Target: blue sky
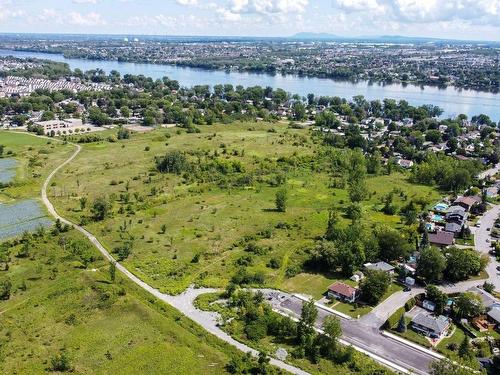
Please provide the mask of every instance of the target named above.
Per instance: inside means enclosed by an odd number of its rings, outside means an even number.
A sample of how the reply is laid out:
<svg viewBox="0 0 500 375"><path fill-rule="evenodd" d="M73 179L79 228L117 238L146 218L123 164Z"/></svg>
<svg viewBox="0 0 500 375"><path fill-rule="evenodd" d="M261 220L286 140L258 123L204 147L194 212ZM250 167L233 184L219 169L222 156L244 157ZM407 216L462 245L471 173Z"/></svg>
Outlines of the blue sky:
<svg viewBox="0 0 500 375"><path fill-rule="evenodd" d="M0 0L0 32L93 33L183 35L237 35L260 36L285 36L305 31L312 32L325 32L345 36L386 35L400 35L489 40L500 40L500 0L207 0Z"/></svg>

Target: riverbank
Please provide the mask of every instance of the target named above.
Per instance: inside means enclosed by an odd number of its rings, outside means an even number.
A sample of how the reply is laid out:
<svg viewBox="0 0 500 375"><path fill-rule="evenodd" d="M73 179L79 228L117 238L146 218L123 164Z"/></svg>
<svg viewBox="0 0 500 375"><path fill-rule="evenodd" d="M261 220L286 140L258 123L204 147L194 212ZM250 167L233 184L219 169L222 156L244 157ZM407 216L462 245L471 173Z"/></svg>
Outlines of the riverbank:
<svg viewBox="0 0 500 375"><path fill-rule="evenodd" d="M290 93L306 96L310 93L320 96L336 96L344 98L351 98L359 94L370 100L380 100L387 98L398 100L405 100L412 105L419 105L430 104L439 106L444 110L443 117L454 117L462 113L466 113L469 117L483 113L489 116L495 121L500 120L500 94L490 93L449 87L443 88L428 86L405 85L401 84L375 84L367 81L355 82L338 81L326 78L312 78L303 76L285 75L273 75L248 72L240 72L217 70L209 70L171 65L145 64L103 60L68 59L59 54L13 51L7 50L0 50L0 57L10 55L20 58L32 58L43 59L66 63L74 70L78 68L84 71L95 69L101 69L108 73L113 70L119 72L122 76L126 74L142 75L156 79L160 79L165 76L178 81L183 86L226 84L239 85L246 87L256 86L277 88L281 88Z"/></svg>

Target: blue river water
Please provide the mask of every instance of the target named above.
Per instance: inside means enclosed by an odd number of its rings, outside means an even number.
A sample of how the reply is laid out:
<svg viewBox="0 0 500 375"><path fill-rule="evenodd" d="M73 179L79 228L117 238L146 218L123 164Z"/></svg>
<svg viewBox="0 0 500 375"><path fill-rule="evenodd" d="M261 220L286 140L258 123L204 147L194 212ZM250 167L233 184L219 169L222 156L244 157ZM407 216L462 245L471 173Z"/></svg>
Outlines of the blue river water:
<svg viewBox="0 0 500 375"><path fill-rule="evenodd" d="M130 63L107 60L66 59L61 54L56 54L0 50L0 56L32 57L68 63L71 69L79 68L84 71L99 68L108 73L113 69L123 74L140 74L157 79L165 76L179 81L182 86L226 84L241 85L246 87L259 85L265 87L281 88L293 94L298 94L302 96L312 93L318 96L337 96L349 99L357 95L362 95L369 100L389 98L408 101L412 105L434 104L445 110L443 116L452 117L462 113L467 114L469 117L483 113L491 117L495 121L500 121L500 94L461 89L452 87L440 88L433 86L423 86L396 84L387 84L371 83L366 81L356 82L351 82L328 79L276 74L275 75L240 72L229 72L218 70L208 70L168 65Z"/></svg>

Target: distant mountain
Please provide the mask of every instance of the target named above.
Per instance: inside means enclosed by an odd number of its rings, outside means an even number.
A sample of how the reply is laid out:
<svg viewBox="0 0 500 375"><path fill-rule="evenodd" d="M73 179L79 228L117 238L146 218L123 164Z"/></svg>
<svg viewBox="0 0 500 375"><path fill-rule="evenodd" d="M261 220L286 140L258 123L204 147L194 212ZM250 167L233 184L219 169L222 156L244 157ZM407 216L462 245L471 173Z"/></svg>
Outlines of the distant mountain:
<svg viewBox="0 0 500 375"><path fill-rule="evenodd" d="M349 42L362 43L377 43L410 44L423 44L427 43L442 44L460 44L464 43L479 44L484 44L494 46L498 46L500 42L482 41L471 41L454 39L423 37L392 35L370 36L342 36L326 33L305 32L301 32L286 38L292 40L323 41Z"/></svg>
<svg viewBox="0 0 500 375"><path fill-rule="evenodd" d="M298 39L317 40L329 40L340 39L337 35L325 33L304 32L300 32L290 37L293 39Z"/></svg>

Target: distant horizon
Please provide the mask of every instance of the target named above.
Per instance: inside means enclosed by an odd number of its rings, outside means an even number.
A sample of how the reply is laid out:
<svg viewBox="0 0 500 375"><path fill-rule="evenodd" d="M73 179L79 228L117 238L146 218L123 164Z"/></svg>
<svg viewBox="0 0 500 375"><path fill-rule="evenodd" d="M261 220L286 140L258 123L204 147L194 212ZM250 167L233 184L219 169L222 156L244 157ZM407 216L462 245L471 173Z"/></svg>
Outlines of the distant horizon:
<svg viewBox="0 0 500 375"><path fill-rule="evenodd" d="M238 35L222 34L218 35L204 34L156 34L134 33L94 33L72 32L0 32L1 35L23 36L21 35L34 36L38 35L45 36L72 36L83 37L87 36L102 37L110 36L111 37L143 37L166 38L208 38L215 39L219 38L224 39L245 39L254 40L277 39L321 41L350 40L361 40L405 39L409 41L414 40L445 42L462 42L489 43L500 44L500 40L476 39L444 38L409 35L394 34L374 35L355 35L349 36L330 33L309 31L300 31L293 34L280 36Z"/></svg>
<svg viewBox="0 0 500 375"><path fill-rule="evenodd" d="M434 38L442 40L485 41L500 41L500 8L497 0L428 0L424 1L404 0L216 0L207 1L197 0L36 0L25 1L0 0L0 32L9 33L92 35L123 35L127 34L140 35L203 36L266 37L285 38L298 33L307 32L334 34L346 38L368 38L387 35L411 35L415 38Z"/></svg>

